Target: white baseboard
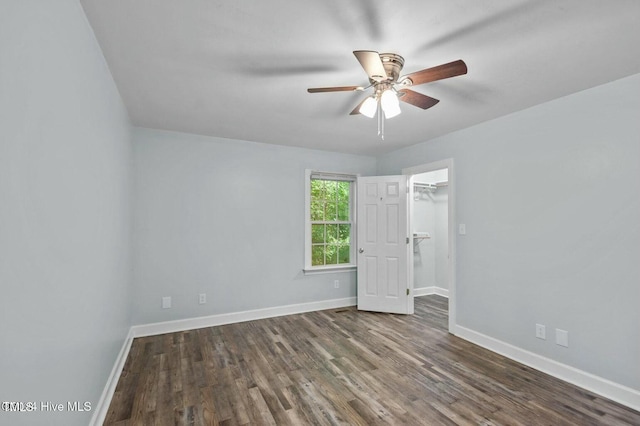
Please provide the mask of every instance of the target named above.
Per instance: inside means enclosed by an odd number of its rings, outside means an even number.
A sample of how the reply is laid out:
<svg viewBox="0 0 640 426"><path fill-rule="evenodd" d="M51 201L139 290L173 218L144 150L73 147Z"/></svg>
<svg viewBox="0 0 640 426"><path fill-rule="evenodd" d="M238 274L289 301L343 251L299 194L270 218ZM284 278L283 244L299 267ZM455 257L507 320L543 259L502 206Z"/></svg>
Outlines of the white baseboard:
<svg viewBox="0 0 640 426"><path fill-rule="evenodd" d="M438 295L449 298L449 291L450 290L434 286L430 286L428 287L414 288L414 296L416 297L428 295L434 295L432 294Z"/></svg>
<svg viewBox="0 0 640 426"><path fill-rule="evenodd" d="M329 300L276 307L214 315L170 321L132 326L133 337L141 337L215 326L261 319L307 312L351 306L355 306L357 302L356 296L347 298Z"/></svg>
<svg viewBox="0 0 640 426"><path fill-rule="evenodd" d="M95 407L93 415L89 424L92 426L99 426L103 424L105 419L112 399L117 385L129 353L134 337L132 328L130 329L121 349L103 390L102 394Z"/></svg>
<svg viewBox="0 0 640 426"><path fill-rule="evenodd" d="M631 408L640 412L640 391L624 386L603 378L517 347L461 326L457 326L455 335L466 340L509 358L545 373L595 393Z"/></svg>

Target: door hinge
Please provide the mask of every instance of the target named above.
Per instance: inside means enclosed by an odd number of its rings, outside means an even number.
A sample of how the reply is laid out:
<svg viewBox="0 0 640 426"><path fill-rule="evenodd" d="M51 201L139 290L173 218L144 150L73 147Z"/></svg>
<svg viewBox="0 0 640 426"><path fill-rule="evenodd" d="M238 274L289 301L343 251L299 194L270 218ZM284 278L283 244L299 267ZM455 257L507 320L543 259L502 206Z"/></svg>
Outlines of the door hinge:
<svg viewBox="0 0 640 426"><path fill-rule="evenodd" d="M410 291L407 287L406 291L406 295L408 296L410 292Z"/></svg>
<svg viewBox="0 0 640 426"><path fill-rule="evenodd" d="M406 237L406 244L409 244L410 240L410 238L408 237Z"/></svg>

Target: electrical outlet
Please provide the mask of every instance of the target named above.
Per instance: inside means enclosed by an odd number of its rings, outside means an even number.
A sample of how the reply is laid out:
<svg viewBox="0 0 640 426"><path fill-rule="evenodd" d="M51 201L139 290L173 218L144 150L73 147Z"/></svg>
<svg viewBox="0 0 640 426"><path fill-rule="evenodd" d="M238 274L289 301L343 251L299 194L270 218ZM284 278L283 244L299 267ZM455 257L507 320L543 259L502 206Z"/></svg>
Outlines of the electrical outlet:
<svg viewBox="0 0 640 426"><path fill-rule="evenodd" d="M334 280L334 288L338 289L340 286L339 280Z"/></svg>
<svg viewBox="0 0 640 426"><path fill-rule="evenodd" d="M172 304L171 297L162 297L162 307L163 309L167 309L171 308L171 302Z"/></svg>
<svg viewBox="0 0 640 426"><path fill-rule="evenodd" d="M201 293L200 295L199 293L199 304L205 304L206 302L206 295L205 293Z"/></svg>
<svg viewBox="0 0 640 426"><path fill-rule="evenodd" d="M568 331L559 329L556 329L556 344L562 346L567 347L569 346L568 337Z"/></svg>
<svg viewBox="0 0 640 426"><path fill-rule="evenodd" d="M546 340L546 328L544 325L540 324L536 324L536 338L543 339L541 340Z"/></svg>

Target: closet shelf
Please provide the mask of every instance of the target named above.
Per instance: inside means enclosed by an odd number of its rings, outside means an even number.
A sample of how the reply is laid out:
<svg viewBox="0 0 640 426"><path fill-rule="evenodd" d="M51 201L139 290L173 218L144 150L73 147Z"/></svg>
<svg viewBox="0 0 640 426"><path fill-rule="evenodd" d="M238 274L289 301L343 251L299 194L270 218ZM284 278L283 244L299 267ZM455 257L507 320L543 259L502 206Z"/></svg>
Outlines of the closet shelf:
<svg viewBox="0 0 640 426"><path fill-rule="evenodd" d="M429 239L431 238L430 234L427 232L415 232L413 235L414 240L418 240Z"/></svg>

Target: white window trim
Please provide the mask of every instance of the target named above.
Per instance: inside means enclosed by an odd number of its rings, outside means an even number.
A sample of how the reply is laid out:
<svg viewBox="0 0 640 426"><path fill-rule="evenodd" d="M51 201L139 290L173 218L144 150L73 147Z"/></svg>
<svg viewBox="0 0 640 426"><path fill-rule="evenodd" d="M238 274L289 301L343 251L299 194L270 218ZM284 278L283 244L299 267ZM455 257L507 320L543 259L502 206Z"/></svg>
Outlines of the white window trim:
<svg viewBox="0 0 640 426"><path fill-rule="evenodd" d="M354 174L318 171L310 169L305 169L305 248L304 246L305 259L303 271L305 275L355 271L357 267L356 262L356 253L355 249L356 245L356 240L355 236L356 226L355 220L356 216L356 184L358 175ZM347 264L323 266L312 266L311 261L311 227L310 210L311 194L310 183L312 175L320 175L329 179L342 180L353 182L350 201L351 205L350 212L352 227L350 239L350 259L351 263Z"/></svg>

